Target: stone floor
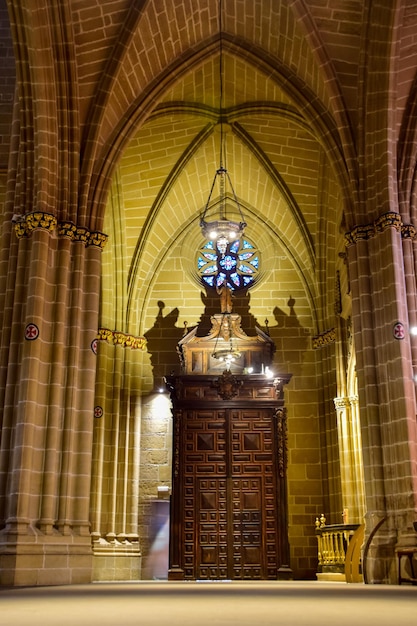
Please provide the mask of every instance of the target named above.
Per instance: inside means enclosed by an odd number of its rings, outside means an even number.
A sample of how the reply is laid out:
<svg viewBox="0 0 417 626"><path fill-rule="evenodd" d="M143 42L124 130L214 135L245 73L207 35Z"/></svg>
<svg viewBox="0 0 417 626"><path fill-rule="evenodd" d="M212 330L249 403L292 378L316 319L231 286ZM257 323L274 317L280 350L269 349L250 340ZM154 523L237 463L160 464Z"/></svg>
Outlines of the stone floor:
<svg viewBox="0 0 417 626"><path fill-rule="evenodd" d="M112 626L196 626L200 625L215 626L327 626L411 626L417 620L417 586L371 586L326 582L231 582L216 583L175 582L99 583L75 586L24 588L0 588L0 625L5 626L81 626L85 625Z"/></svg>

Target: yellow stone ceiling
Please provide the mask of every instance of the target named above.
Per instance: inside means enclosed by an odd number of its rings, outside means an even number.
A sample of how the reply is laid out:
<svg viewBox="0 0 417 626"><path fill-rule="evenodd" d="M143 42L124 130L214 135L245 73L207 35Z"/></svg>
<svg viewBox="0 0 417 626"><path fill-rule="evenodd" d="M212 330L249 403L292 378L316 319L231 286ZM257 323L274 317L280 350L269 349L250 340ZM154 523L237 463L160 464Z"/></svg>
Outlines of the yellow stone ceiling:
<svg viewBox="0 0 417 626"><path fill-rule="evenodd" d="M196 251L203 241L199 227L200 216L204 210L220 157L220 65L218 50L211 57L185 74L168 89L147 120L130 141L119 164L115 179L121 219L125 225L123 252L128 273L129 313L128 321L144 333L153 322L156 300L164 300L168 309L178 306L190 323L197 323L201 301L194 267ZM267 314L278 294L286 302L293 293L301 294L305 309L311 308L316 282L315 276L317 233L323 220L330 216L340 223L342 211L337 180L325 150L316 137L316 129L308 123L284 89L273 79L243 59L223 50L222 130L225 143L225 163L248 226L247 235L261 251L261 271L259 284L255 288ZM190 288L170 289L162 284L160 271L168 271L172 263ZM240 219L233 202L229 207L228 217ZM277 271L289 286L281 293ZM137 301L145 303L138 321ZM280 270L280 260L285 261L286 271ZM212 200L219 194L216 187ZM271 282L276 285L271 295ZM216 209L207 214L214 216Z"/></svg>

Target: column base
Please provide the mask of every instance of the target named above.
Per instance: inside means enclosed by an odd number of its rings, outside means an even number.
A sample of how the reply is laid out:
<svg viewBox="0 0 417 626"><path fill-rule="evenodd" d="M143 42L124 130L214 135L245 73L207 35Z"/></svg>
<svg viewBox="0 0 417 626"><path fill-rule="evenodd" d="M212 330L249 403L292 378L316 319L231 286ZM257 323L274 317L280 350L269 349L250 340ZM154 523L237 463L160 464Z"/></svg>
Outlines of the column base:
<svg viewBox="0 0 417 626"><path fill-rule="evenodd" d="M7 586L22 586L61 585L90 583L92 579L92 550L90 537L50 535L35 534L25 536L0 534L0 585Z"/></svg>
<svg viewBox="0 0 417 626"><path fill-rule="evenodd" d="M97 582L130 581L136 581L141 579L141 572L142 560L140 546L137 540L132 542L126 541L120 542L116 540L110 543L103 538L93 543L93 581Z"/></svg>

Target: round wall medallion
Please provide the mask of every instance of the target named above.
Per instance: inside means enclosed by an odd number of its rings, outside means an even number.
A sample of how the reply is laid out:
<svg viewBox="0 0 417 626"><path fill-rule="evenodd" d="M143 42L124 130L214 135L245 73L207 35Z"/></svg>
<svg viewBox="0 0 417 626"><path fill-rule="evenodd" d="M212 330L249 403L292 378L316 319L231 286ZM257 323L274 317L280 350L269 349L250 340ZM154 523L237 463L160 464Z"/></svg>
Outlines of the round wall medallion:
<svg viewBox="0 0 417 626"><path fill-rule="evenodd" d="M25 333L25 339L31 341L36 340L39 336L39 329L36 324L32 323L30 323L26 326Z"/></svg>
<svg viewBox="0 0 417 626"><path fill-rule="evenodd" d="M405 335L405 330L404 325L400 322L396 322L393 327L393 335L395 339L400 340L404 339Z"/></svg>
<svg viewBox="0 0 417 626"><path fill-rule="evenodd" d="M94 409L94 417L96 418L100 418L102 417L104 412L102 407L100 406L96 406Z"/></svg>

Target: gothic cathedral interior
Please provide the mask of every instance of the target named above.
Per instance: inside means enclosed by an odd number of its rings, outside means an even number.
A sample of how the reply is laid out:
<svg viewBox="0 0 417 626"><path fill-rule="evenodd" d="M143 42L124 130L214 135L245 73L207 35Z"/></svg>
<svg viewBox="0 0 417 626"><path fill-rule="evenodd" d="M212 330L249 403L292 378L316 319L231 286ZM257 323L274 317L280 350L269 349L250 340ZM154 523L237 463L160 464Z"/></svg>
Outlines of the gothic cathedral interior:
<svg viewBox="0 0 417 626"><path fill-rule="evenodd" d="M393 584L417 572L417 436L416 413L417 339L417 186L417 2L411 0L0 0L0 213L1 217L0 354L0 585L18 586L159 579L176 580L329 579Z"/></svg>

